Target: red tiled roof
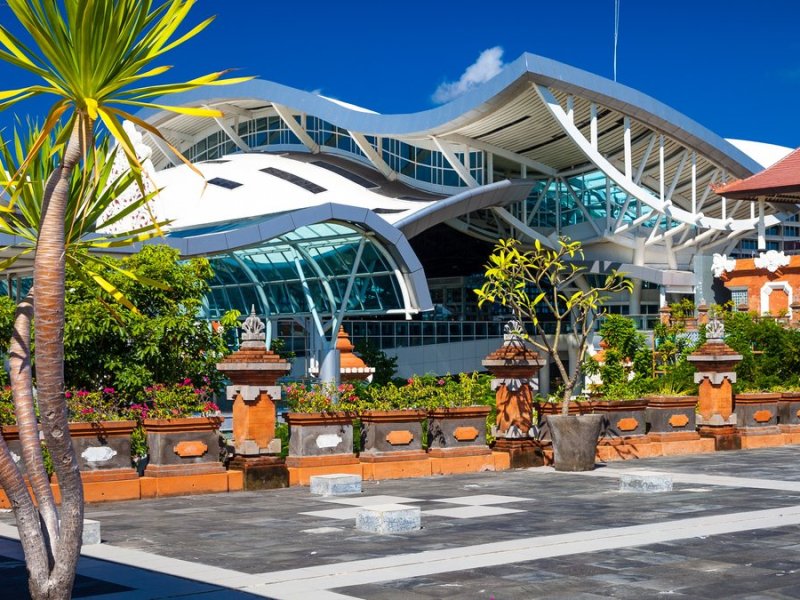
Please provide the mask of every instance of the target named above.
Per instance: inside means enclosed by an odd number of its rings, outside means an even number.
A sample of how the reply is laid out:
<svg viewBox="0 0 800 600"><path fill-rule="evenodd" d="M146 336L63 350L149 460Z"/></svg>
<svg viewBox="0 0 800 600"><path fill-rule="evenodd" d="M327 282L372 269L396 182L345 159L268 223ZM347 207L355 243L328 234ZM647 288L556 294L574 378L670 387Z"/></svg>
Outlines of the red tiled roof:
<svg viewBox="0 0 800 600"><path fill-rule="evenodd" d="M731 182L715 188L716 193L727 198L753 200L763 197L770 202L785 202L796 203L800 202L800 147L770 167L745 179Z"/></svg>

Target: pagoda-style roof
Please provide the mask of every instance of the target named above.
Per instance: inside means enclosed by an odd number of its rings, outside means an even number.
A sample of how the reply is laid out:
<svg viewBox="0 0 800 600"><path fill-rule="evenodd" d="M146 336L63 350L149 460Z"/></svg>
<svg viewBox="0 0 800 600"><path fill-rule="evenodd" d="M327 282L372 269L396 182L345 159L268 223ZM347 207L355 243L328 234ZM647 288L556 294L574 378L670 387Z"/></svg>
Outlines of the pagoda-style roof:
<svg viewBox="0 0 800 600"><path fill-rule="evenodd" d="M718 195L733 199L756 200L763 198L769 202L800 203L800 147L776 163L768 168L745 179L733 181L716 188L715 191Z"/></svg>

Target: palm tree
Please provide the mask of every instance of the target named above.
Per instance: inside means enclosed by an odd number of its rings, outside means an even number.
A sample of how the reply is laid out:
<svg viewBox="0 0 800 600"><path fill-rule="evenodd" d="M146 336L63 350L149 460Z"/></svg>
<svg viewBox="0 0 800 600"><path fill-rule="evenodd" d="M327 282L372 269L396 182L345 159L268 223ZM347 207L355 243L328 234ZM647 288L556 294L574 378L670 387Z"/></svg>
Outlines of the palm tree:
<svg viewBox="0 0 800 600"><path fill-rule="evenodd" d="M33 313L39 413L43 435L53 460L62 495L59 523L54 513L42 512L43 530L37 511L25 489L4 442L0 442L0 482L13 502L29 574L29 589L33 598L69 598L81 543L83 520L83 491L77 462L69 436L63 374L64 288L67 234L76 224L67 222L71 179L76 168L96 178L95 138L98 119L126 155L137 184L144 191L142 167L121 120L128 119L161 138L159 131L127 112L133 108L149 107L197 116L222 116L218 111L157 105L151 99L203 86L234 83L246 79L221 79L225 73L214 73L182 83L141 86L143 80L164 74L170 67L156 64L169 51L203 31L213 19L207 19L180 36L176 34L196 1L172 0L156 3L151 0L6 0L9 7L32 40L27 46L0 25L0 58L42 79L40 84L0 93L0 110L32 96L50 95L56 98L18 171L10 176L8 207L3 210L10 215L27 184L38 153L59 122L65 123L55 143L61 150L60 162L44 184L35 250L33 310L30 298L18 306L13 343L14 362L11 375L17 409L32 406L30 378L30 326ZM40 501L41 482L33 489Z"/></svg>

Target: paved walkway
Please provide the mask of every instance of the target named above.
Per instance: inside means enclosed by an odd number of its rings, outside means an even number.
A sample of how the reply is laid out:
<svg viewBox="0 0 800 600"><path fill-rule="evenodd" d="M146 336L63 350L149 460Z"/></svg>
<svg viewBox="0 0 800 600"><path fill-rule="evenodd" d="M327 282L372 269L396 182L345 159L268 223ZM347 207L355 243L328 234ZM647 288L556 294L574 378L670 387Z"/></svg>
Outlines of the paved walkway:
<svg viewBox="0 0 800 600"><path fill-rule="evenodd" d="M613 463L585 474L562 474L548 468L385 482L365 482L361 496L318 499L302 488L95 505L87 508L87 517L101 521L104 544L84 547L75 598L105 599L186 598L367 599L468 598L520 599L535 598L800 598L800 448L781 448ZM359 506L390 502L421 507L423 530L400 535L380 536L354 530L354 518ZM24 577L11 514L0 515L0 564L8 598L24 597ZM656 494L619 493L618 475L631 470L672 474L674 491Z"/></svg>

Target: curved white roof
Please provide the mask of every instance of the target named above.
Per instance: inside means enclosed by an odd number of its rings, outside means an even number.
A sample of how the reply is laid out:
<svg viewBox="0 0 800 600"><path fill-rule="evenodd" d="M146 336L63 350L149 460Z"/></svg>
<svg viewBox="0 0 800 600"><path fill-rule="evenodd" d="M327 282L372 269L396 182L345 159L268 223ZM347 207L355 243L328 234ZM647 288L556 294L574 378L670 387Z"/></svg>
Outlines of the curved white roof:
<svg viewBox="0 0 800 600"><path fill-rule="evenodd" d="M726 140L749 156L759 164L762 168L768 168L791 153L794 149L778 145L767 143L754 141L733 139Z"/></svg>
<svg viewBox="0 0 800 600"><path fill-rule="evenodd" d="M170 142L193 159L214 158L198 167L208 179L219 177L243 184L233 190L204 185L184 167L164 168L177 162L163 144L145 133L164 189L159 216L175 219L175 228L304 208L325 202L343 203L376 211L389 223L399 223L408 233L420 231L423 213L427 224L444 221L472 235L490 240L506 235L547 241L566 234L617 258L623 253L635 264L690 265L694 253L724 250L755 229L758 219L747 203L723 199L713 191L717 185L758 172L779 150L762 145L725 140L684 115L642 93L612 81L539 56L524 54L492 79L446 105L414 114L385 115L271 82L257 80L226 88L192 91L171 99L172 103L215 107L224 113L223 119L206 119L147 110L140 115L162 130ZM525 179L535 190L527 200L500 199L491 181ZM316 165L306 157L328 160L335 156L343 166L376 183L374 190ZM326 189L315 193L260 172L269 167L292 173ZM763 224L768 227L788 217L785 208L770 207ZM390 186L405 185L406 193L386 193ZM514 187L516 196L523 196L522 187ZM637 238L646 237L644 252Z"/></svg>

